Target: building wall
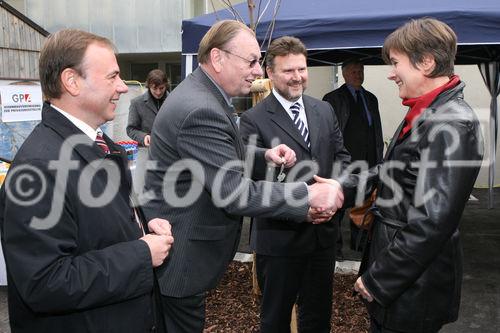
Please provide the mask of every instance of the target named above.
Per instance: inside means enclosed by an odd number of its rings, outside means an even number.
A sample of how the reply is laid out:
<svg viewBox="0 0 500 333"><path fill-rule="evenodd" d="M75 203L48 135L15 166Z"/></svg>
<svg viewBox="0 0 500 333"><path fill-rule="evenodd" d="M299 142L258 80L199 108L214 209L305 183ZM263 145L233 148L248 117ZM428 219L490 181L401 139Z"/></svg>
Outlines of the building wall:
<svg viewBox="0 0 500 333"><path fill-rule="evenodd" d="M2 7L0 7L0 26L2 30L0 33L0 78L7 79L23 79L30 80L37 79L39 75L38 70L38 63L39 53L45 37L37 31Z"/></svg>
<svg viewBox="0 0 500 333"><path fill-rule="evenodd" d="M122 77L126 80L137 80L143 82L146 77L144 68L158 68L164 70L169 76L174 88L180 81L181 20L225 8L223 2L219 0L93 0L7 0L8 3L51 33L62 28L75 28L84 30L107 37L116 45L118 52L118 60L122 73ZM234 0L230 3L237 4L245 0Z"/></svg>
<svg viewBox="0 0 500 333"><path fill-rule="evenodd" d="M179 52L181 43L180 24L190 6L184 6L185 1L171 0L81 0L76 1L58 0L24 0L24 13L31 19L49 31L53 32L62 28L77 28L104 36L112 40L120 53Z"/></svg>
<svg viewBox="0 0 500 333"><path fill-rule="evenodd" d="M124 79L144 81L145 77L140 70L135 74L133 64L148 65L165 70L170 75L174 86L180 79L180 74L181 24L183 19L203 14L205 9L204 1L196 0L73 0L8 0L7 2L48 31L53 32L63 28L77 28L107 37L116 45L118 53L118 59Z"/></svg>

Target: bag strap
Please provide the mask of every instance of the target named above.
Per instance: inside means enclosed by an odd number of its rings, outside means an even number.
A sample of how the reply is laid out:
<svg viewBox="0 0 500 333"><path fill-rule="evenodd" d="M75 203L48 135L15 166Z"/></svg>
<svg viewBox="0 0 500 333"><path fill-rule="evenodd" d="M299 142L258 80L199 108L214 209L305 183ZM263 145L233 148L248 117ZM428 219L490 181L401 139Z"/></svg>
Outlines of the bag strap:
<svg viewBox="0 0 500 333"><path fill-rule="evenodd" d="M368 242L369 235L368 234L371 230L371 225L368 230L361 228L359 228L356 239L355 248L358 249L360 248L361 242L362 237L366 230L366 237L364 242L363 243L363 250L367 246ZM368 208L363 216L361 224L362 227L365 223L366 219L369 215L370 214L374 214L375 216L374 211L377 210L378 212L378 207L375 206L375 202L374 200L370 208Z"/></svg>

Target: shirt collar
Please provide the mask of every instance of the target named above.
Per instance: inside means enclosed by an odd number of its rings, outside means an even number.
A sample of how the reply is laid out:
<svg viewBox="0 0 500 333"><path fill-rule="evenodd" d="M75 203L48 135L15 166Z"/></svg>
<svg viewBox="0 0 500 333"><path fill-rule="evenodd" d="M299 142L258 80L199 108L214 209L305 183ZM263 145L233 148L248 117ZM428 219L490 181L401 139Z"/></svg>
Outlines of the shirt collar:
<svg viewBox="0 0 500 333"><path fill-rule="evenodd" d="M53 108L64 116L73 124L85 134L93 141L95 141L97 134L99 130L102 134L102 130L99 127L96 131L92 127L81 120L70 114L66 112L52 104L51 105Z"/></svg>
<svg viewBox="0 0 500 333"><path fill-rule="evenodd" d="M348 84L346 84L347 87L354 98L356 98L356 91L359 90L362 94L363 92L363 87L361 87L358 89L357 89L352 86Z"/></svg>
<svg viewBox="0 0 500 333"><path fill-rule="evenodd" d="M273 94L286 111L288 111L292 105L298 102L300 104L300 108L303 109L304 109L303 99L301 95L298 100L291 102L293 101L289 101L283 97L273 88L272 91Z"/></svg>

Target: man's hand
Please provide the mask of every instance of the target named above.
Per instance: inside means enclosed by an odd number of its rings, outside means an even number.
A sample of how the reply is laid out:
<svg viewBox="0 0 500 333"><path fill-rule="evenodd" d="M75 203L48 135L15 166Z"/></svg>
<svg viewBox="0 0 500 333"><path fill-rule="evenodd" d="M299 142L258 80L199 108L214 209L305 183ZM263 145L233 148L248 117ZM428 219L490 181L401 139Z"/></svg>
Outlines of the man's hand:
<svg viewBox="0 0 500 333"><path fill-rule="evenodd" d="M145 147L149 147L150 145L151 137L150 135L146 135L144 138L143 143Z"/></svg>
<svg viewBox="0 0 500 333"><path fill-rule="evenodd" d="M316 183L308 187L309 193L309 204L313 210L313 213L317 215L320 214L326 218L328 215L332 216L336 211L342 207L344 201L344 197L340 183L338 181L331 179L326 179L315 175L314 178Z"/></svg>
<svg viewBox="0 0 500 333"><path fill-rule="evenodd" d="M273 148L266 150L265 157L266 161L271 162L278 166L284 164L286 168L290 168L295 164L296 160L296 155L294 151L290 148L284 144L281 144Z"/></svg>
<svg viewBox="0 0 500 333"><path fill-rule="evenodd" d="M159 218L154 218L148 222L148 228L150 232L155 234L160 235L172 236L171 230L171 226L169 222L167 220Z"/></svg>
<svg viewBox="0 0 500 333"><path fill-rule="evenodd" d="M328 222L332 218L335 213L333 210L319 210L315 208L310 208L308 212L307 219L307 220L313 224L320 224L326 222Z"/></svg>
<svg viewBox="0 0 500 333"><path fill-rule="evenodd" d="M373 297L372 296L365 287L361 278L359 276L354 285L354 287L355 291L359 293L361 297L362 297L369 302L371 302L373 301Z"/></svg>
<svg viewBox="0 0 500 333"><path fill-rule="evenodd" d="M307 221L308 221L314 224L320 224L326 222L327 222L331 219L333 215L332 211L324 211L313 208L309 208L308 214L307 217Z"/></svg>
<svg viewBox="0 0 500 333"><path fill-rule="evenodd" d="M175 239L172 236L170 223L168 221L163 219L156 218L148 221L148 228L152 233L144 236L140 239L146 242L150 250L152 261L152 266L156 267L160 266L168 255L171 247Z"/></svg>

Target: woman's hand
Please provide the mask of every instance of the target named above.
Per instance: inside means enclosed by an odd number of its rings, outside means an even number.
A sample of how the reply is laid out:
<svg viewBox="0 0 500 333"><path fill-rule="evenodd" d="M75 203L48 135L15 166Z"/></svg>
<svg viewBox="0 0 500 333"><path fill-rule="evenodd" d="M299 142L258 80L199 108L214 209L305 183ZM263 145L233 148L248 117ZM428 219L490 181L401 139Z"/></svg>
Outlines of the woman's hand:
<svg viewBox="0 0 500 333"><path fill-rule="evenodd" d="M354 285L354 287L355 291L359 293L361 297L362 297L369 302L371 302L373 301L373 297L371 295L365 287L361 278L360 276L356 281Z"/></svg>

